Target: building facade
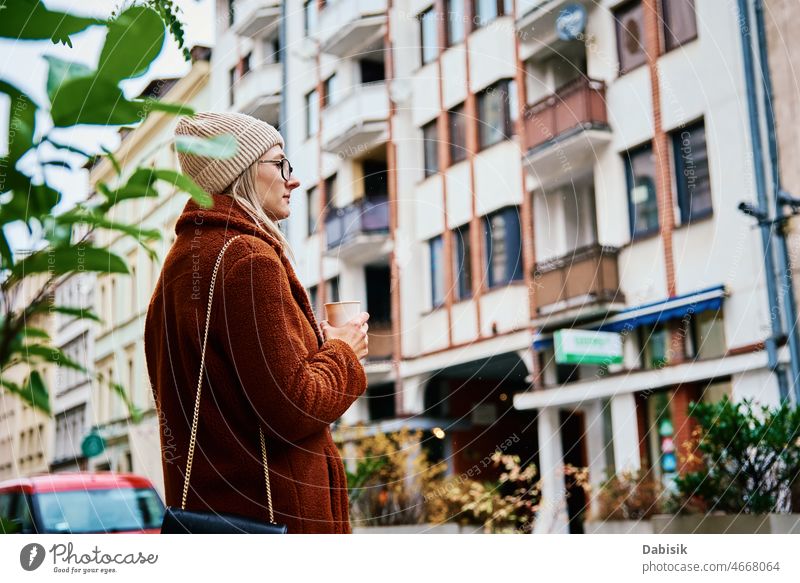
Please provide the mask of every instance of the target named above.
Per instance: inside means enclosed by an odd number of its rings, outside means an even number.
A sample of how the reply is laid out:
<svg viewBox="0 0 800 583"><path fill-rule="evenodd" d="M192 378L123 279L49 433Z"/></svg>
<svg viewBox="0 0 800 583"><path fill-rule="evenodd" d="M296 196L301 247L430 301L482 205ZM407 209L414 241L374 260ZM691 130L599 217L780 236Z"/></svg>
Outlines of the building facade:
<svg viewBox="0 0 800 583"><path fill-rule="evenodd" d="M130 274L110 274L97 277L95 288L95 310L101 320L94 337L94 367L109 381L119 384L123 388L131 402L143 415L141 422L133 423L125 402L105 383L94 382L92 428L102 436L106 445L103 453L88 460L87 468L93 470L130 471L149 478L163 498L163 479L160 451L159 420L147 374L143 342L143 327L148 303L158 278L161 262L175 239L175 224L189 195L159 186L160 196L156 198L138 198L115 205L110 216L145 229L158 229L163 238L153 246L158 254L153 261L134 238L103 230L97 233L97 242L127 260ZM110 161L106 158L91 170L90 179L92 186L103 180L113 187L117 180L124 180L135 168L152 166L179 170L176 153L172 143L176 116L154 112L139 126L125 134L114 154L122 169L121 179L117 177ZM194 60L190 72L181 79L162 79L151 82L145 92L166 102L185 104L198 111L210 109L209 59L210 49L196 46L192 51Z"/></svg>
<svg viewBox="0 0 800 583"><path fill-rule="evenodd" d="M781 398L763 346L771 325L758 236L736 205L755 200L736 6L721 9L710 2L637 0L591 2L399 0L288 1L281 6L268 0L220 0L217 47L212 65L213 102L218 109L234 108L279 124L301 188L295 191L286 228L298 257L298 272L320 317L327 301L357 299L371 315L367 392L344 416L342 426L360 423L386 430L404 425L422 429L429 456L446 461L452 474L465 473L514 433L520 438L511 452L540 467L544 502L535 527L542 532L580 532L592 502L564 474L564 466L588 466L593 485L622 470L654 472L668 487L671 476L688 468L685 448L694 427L686 412L690 401L751 398L773 405ZM587 334L601 345L586 350ZM479 480L494 477L489 469L481 469Z"/></svg>

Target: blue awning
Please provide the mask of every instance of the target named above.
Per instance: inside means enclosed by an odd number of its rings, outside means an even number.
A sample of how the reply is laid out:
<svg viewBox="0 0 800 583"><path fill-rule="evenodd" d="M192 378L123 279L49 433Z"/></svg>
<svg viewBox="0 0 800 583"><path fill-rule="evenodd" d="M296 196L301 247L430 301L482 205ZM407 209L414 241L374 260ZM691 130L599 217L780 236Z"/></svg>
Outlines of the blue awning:
<svg viewBox="0 0 800 583"><path fill-rule="evenodd" d="M666 299L648 303L626 309L605 319L598 324L582 327L583 329L614 332L633 329L675 319L680 319L689 314L694 314L712 310L716 311L720 308L726 293L723 284ZM533 350L539 350L553 346L552 333L538 335L533 342Z"/></svg>

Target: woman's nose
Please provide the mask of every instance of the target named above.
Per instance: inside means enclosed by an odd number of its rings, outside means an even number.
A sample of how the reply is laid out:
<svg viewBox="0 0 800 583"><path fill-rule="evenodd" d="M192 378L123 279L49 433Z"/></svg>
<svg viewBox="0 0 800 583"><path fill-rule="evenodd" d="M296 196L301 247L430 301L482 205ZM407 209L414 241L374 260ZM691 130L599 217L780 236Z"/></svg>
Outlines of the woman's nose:
<svg viewBox="0 0 800 583"><path fill-rule="evenodd" d="M291 190L292 190L300 186L300 181L293 175L291 175L289 180L286 181L286 186Z"/></svg>

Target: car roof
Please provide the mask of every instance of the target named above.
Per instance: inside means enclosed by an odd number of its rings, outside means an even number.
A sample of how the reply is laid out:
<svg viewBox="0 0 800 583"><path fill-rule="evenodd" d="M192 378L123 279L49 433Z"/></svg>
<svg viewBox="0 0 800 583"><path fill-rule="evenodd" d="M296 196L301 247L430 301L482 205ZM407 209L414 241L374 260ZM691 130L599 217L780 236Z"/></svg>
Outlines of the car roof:
<svg viewBox="0 0 800 583"><path fill-rule="evenodd" d="M0 491L11 489L17 490L21 489L29 493L39 493L78 490L124 488L151 488L152 484L148 479L142 476L130 473L118 473L110 472L67 472L51 474L42 474L21 478L12 479L0 482Z"/></svg>

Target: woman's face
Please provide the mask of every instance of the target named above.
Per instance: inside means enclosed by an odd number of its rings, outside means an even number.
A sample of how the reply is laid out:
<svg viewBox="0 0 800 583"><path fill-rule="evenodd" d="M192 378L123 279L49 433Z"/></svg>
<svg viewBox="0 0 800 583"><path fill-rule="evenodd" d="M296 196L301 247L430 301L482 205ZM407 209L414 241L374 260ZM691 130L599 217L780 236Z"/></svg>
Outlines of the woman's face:
<svg viewBox="0 0 800 583"><path fill-rule="evenodd" d="M290 192L301 184L294 176L288 176L289 180L284 180L281 174L281 165L276 163L257 163L256 187L262 207L269 216L275 220L280 220L288 218L290 214ZM278 161L285 157L282 146L278 144L269 149L259 158L259 162L270 161Z"/></svg>

